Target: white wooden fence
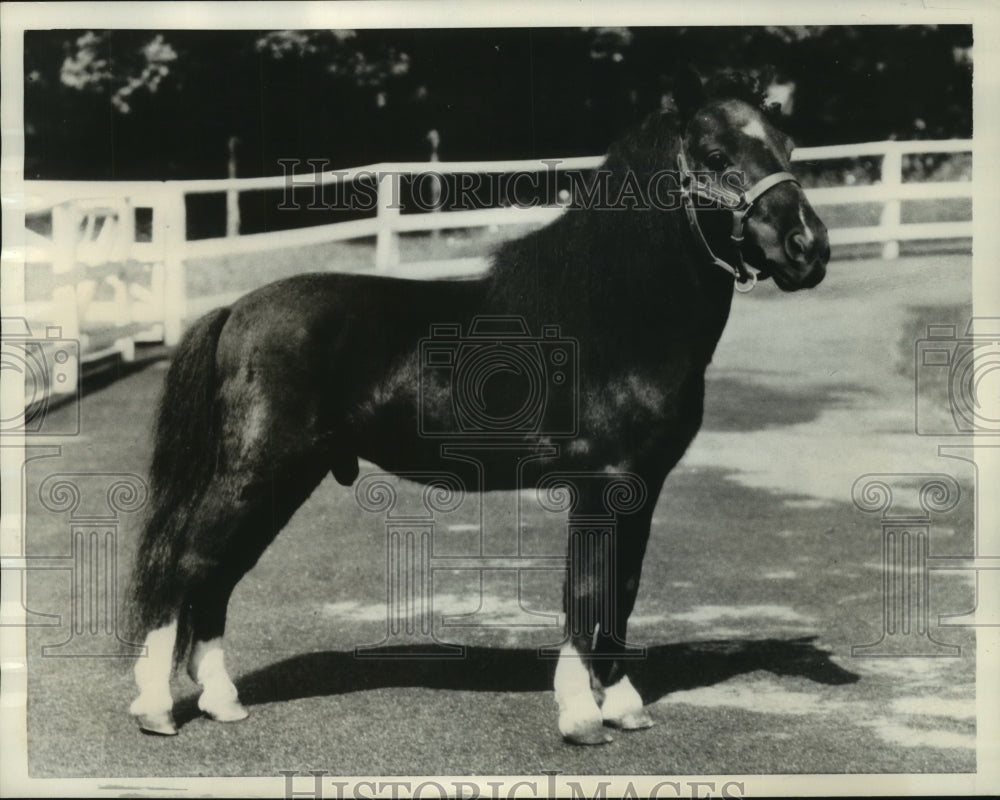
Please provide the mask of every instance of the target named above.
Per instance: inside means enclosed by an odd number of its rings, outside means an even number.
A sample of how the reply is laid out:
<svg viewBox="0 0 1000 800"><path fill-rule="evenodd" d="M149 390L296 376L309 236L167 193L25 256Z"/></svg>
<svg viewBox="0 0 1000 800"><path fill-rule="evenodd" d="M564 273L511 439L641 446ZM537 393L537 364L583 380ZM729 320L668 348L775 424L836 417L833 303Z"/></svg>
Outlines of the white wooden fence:
<svg viewBox="0 0 1000 800"><path fill-rule="evenodd" d="M898 257L900 241L972 238L972 221L903 223L901 217L902 201L971 199L973 192L973 180L912 182L903 183L903 162L906 155L972 153L972 142L968 140L943 140L939 141L898 141L805 148L794 151L792 161L814 161L881 156L879 179L873 184L836 187L811 188L806 191L807 198L816 207L862 203L880 203L882 207L879 224L874 226L832 228L830 238L831 245L882 243L882 258L891 259Z"/></svg>
<svg viewBox="0 0 1000 800"><path fill-rule="evenodd" d="M293 175L260 178L154 182L26 182L27 217L51 217L51 235L30 231L26 256L28 273L51 266L52 296L28 305L28 317L42 324L57 324L66 338L81 338L84 361L115 352L130 359L136 341L155 340L176 344L189 314L185 286L185 262L190 259L288 248L374 236L374 271L420 277L460 273L485 268L485 260L444 261L421 268L400 263L399 236L410 232L547 222L564 212L563 206L515 207L403 214L394 193L399 181L379 180L375 213L368 218L283 231L189 241L186 237L186 198L197 195L225 194L227 214L236 213L238 193L286 189ZM901 206L904 201L972 198L972 180L903 182L903 161L906 154L971 153L971 140L884 142L799 149L792 160L813 162L836 159L880 158L880 176L871 184L807 189L807 197L816 206L882 204L879 225L831 228L831 244L881 243L883 258L897 258L900 240L971 238L972 221L902 223ZM551 163L559 170L590 170L601 164L602 156L551 161L385 163L349 170L294 176L294 186L345 184L375 175L544 172ZM147 224L137 232L137 212Z"/></svg>

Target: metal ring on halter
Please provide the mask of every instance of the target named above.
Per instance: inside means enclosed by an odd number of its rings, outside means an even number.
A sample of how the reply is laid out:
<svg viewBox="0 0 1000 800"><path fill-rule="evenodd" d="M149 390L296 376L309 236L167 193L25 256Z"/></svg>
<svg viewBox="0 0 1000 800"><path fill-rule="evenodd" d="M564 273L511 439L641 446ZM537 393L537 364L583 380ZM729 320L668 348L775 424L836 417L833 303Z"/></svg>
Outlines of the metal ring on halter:
<svg viewBox="0 0 1000 800"><path fill-rule="evenodd" d="M737 280L735 283L735 290L739 293L748 293L754 289L758 282L758 270L748 266L749 265L744 265L748 278L744 281Z"/></svg>

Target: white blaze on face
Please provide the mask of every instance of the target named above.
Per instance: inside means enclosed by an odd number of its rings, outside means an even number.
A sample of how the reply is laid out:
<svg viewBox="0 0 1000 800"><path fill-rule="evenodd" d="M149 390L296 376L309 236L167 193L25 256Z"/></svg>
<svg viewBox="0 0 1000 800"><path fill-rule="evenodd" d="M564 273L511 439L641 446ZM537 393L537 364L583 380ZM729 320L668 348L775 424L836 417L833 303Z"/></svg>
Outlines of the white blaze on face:
<svg viewBox="0 0 1000 800"><path fill-rule="evenodd" d="M741 127L741 131L746 135L764 142L768 142L768 136L760 120L754 118Z"/></svg>
<svg viewBox="0 0 1000 800"><path fill-rule="evenodd" d="M802 224L803 234L807 247L813 243L814 236L810 228L805 219L803 206L800 205L798 209L799 218Z"/></svg>

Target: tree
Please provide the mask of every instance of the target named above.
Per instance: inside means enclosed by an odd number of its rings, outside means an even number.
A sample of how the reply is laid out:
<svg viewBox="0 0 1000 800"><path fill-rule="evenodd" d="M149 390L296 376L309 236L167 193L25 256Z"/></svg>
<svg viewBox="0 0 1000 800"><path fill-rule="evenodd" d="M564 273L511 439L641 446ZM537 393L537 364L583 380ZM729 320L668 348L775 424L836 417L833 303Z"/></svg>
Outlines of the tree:
<svg viewBox="0 0 1000 800"><path fill-rule="evenodd" d="M108 96L113 107L122 114L130 113L130 98L137 91L155 92L165 77L169 76L171 63L176 60L177 54L159 33L136 48L135 43L120 52L110 47L111 31L96 33L89 31L77 38L74 49L63 61L60 71L60 81L66 86L82 91Z"/></svg>
<svg viewBox="0 0 1000 800"><path fill-rule="evenodd" d="M706 76L720 68L772 69L786 102L786 126L801 145L899 138L971 136L972 26L851 26L681 27L307 31L28 31L25 36L26 172L29 177L136 178L220 177L226 174L227 144L234 135L240 140L240 175L280 174L279 158L327 158L332 165L347 166L386 160L426 160L428 130L439 130L442 160L572 155L600 153L627 128L668 101L676 68L688 63Z"/></svg>

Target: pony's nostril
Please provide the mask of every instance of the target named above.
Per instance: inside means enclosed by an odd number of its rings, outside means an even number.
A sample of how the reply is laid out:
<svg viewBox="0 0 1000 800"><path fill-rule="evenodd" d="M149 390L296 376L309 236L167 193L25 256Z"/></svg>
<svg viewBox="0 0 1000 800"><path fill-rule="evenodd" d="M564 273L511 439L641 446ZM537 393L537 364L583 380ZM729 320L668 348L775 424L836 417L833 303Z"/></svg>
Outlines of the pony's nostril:
<svg viewBox="0 0 1000 800"><path fill-rule="evenodd" d="M785 241L785 250L788 257L794 261L801 262L805 260L808 249L808 242L803 231L800 229L789 234Z"/></svg>

